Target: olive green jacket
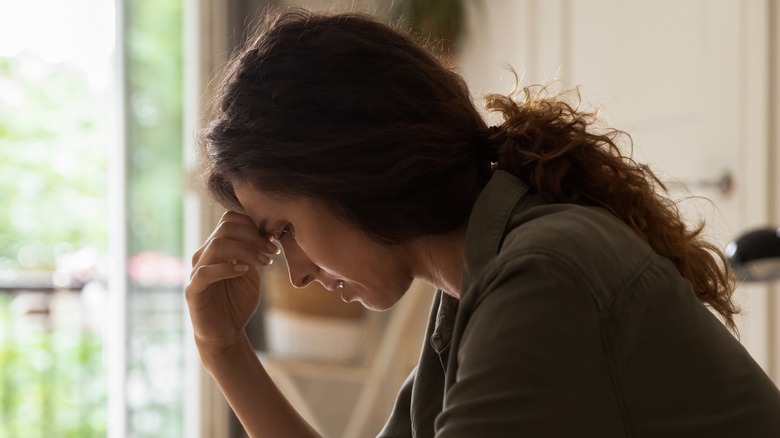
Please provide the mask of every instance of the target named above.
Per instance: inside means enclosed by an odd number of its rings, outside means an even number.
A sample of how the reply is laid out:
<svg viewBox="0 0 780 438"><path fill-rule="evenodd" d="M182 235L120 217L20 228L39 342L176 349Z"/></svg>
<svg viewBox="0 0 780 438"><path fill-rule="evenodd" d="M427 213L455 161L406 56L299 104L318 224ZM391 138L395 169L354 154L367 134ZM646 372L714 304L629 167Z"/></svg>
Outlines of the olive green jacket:
<svg viewBox="0 0 780 438"><path fill-rule="evenodd" d="M658 255L626 225L603 209L564 204L548 204L531 194L522 182L506 172L497 170L478 200L469 221L465 253L465 270L460 301L440 292L434 302L425 345L417 367L401 389L392 414L379 437L688 437L780 437L780 392L729 331L695 296L691 286L668 260Z"/></svg>

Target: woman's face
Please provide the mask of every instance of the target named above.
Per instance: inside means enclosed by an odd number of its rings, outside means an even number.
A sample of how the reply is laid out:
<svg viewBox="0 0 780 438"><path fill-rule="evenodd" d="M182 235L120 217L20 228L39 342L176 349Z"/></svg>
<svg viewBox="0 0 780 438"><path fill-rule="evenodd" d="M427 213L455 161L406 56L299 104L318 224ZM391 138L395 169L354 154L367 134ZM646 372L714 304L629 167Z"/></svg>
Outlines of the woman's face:
<svg viewBox="0 0 780 438"><path fill-rule="evenodd" d="M269 196L246 183L234 182L233 187L239 201L261 233L277 240L283 249L289 270L291 283L297 287L302 287L312 281L318 281L327 289L340 294L344 301L358 301L368 308L376 310L386 310L393 306L403 295L410 286L413 279L410 252L407 245L385 245L375 241L348 223L334 215L328 208L316 201L305 198L282 199ZM343 288L337 287L343 281Z"/></svg>

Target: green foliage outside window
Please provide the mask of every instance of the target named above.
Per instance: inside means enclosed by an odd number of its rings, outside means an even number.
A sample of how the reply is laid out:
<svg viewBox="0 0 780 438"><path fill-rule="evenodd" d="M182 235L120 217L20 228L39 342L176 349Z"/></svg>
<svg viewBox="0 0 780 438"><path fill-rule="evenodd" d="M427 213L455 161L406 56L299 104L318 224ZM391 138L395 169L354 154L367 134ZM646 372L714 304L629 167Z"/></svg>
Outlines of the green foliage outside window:
<svg viewBox="0 0 780 438"><path fill-rule="evenodd" d="M128 91L127 123L130 237L129 242L131 255L144 251L152 251L180 257L182 252L182 198L183 188L182 161L184 129L182 125L183 111L183 2L179 0L131 0L126 7L126 76Z"/></svg>
<svg viewBox="0 0 780 438"><path fill-rule="evenodd" d="M107 237L106 187L107 119L110 114L106 84L94 80L100 71L86 71L74 63L48 61L35 53L24 51L0 56L0 206L0 283L5 287L15 283L24 271L53 272L63 256L91 247L94 253L105 253ZM41 293L20 295L18 290L0 290L0 437L50 436L55 437L93 437L106 436L106 398L101 333L79 326L54 328L46 307L18 309L25 301L48 302L54 295ZM89 268L91 277L99 276L94 262Z"/></svg>
<svg viewBox="0 0 780 438"><path fill-rule="evenodd" d="M100 264L107 254L108 206L107 161L117 138L111 128L117 109L106 88L115 80L109 75L95 82L95 73L65 62L50 62L25 51L7 57L0 53L0 250L0 283L15 282L23 271L54 272L67 256L89 247L99 256L89 279L100 278ZM183 2L179 0L126 0L124 5L125 33L126 120L127 163L128 259L146 251L181 258L182 236L182 112ZM107 388L103 352L103 333L93 328L52 326L45 316L15 311L10 303L18 297L16 291L0 292L0 436L105 437ZM176 287L150 288L140 291L130 282L128 364L132 392L147 392L143 404L128 399L128 437L182 436L183 317L180 290ZM160 299L170 303L159 313Z"/></svg>
<svg viewBox="0 0 780 438"><path fill-rule="evenodd" d="M28 437L97 438L106 436L106 397L102 359L102 336L95 331L73 330L49 330L41 323L44 318L20 318L9 310L10 299L8 295L0 294L0 437Z"/></svg>
<svg viewBox="0 0 780 438"><path fill-rule="evenodd" d="M3 194L0 217L0 270L6 278L13 269L54 270L57 256L80 247L91 246L105 252L106 232L106 132L103 114L108 110L94 103L102 101L102 96L92 90L84 72L66 64L52 65L30 56L21 55L10 58L0 58L0 87L4 92L0 98L0 189Z"/></svg>
<svg viewBox="0 0 780 438"><path fill-rule="evenodd" d="M176 263L165 263L165 259L182 258L183 192L183 44L183 0L127 0L125 9L126 41L125 71L127 92L126 125L128 160L128 257L133 265L143 265L152 278L140 279L131 277L127 311L129 344L127 354L128 394L128 436L135 438L175 437L183 435L183 413L184 323L181 278L167 271L179 271Z"/></svg>

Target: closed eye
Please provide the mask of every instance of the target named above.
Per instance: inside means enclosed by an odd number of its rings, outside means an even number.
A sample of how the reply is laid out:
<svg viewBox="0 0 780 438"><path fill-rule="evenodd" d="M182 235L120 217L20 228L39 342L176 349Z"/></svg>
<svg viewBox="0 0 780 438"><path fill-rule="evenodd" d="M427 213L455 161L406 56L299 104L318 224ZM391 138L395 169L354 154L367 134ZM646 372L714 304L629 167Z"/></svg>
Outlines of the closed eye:
<svg viewBox="0 0 780 438"><path fill-rule="evenodd" d="M284 236L289 236L294 238L294 229L292 225L288 223L283 226L275 233L274 234L274 238L277 240L281 240Z"/></svg>

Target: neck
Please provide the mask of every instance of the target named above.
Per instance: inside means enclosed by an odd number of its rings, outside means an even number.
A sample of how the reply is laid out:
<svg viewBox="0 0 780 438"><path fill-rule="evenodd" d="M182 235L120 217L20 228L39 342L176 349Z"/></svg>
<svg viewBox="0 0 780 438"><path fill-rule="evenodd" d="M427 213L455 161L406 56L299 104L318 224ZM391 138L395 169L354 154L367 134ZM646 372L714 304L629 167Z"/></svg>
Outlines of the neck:
<svg viewBox="0 0 780 438"><path fill-rule="evenodd" d="M465 228L451 233L441 235L425 237L419 241L417 246L416 269L416 277L459 299L461 291L461 281L464 267L463 255L465 240Z"/></svg>

